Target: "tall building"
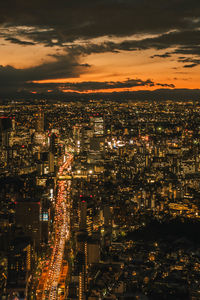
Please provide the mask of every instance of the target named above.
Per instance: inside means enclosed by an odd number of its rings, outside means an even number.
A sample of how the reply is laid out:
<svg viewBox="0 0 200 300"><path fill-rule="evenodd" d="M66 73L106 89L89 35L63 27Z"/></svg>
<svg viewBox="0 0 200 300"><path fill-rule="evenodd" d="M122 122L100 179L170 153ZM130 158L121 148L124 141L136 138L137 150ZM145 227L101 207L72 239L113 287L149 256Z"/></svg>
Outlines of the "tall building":
<svg viewBox="0 0 200 300"><path fill-rule="evenodd" d="M87 265L90 265L99 263L100 259L100 246L99 241L95 240L96 239L89 238L87 244Z"/></svg>
<svg viewBox="0 0 200 300"><path fill-rule="evenodd" d="M86 225L87 209L87 202L84 196L84 198L81 197L80 208L79 217L80 215L79 225L79 229L83 231L86 231Z"/></svg>
<svg viewBox="0 0 200 300"><path fill-rule="evenodd" d="M79 283L78 294L79 300L84 300L86 299L87 281L86 273L87 259L87 233L83 231L79 231L77 234L77 255L78 269Z"/></svg>
<svg viewBox="0 0 200 300"><path fill-rule="evenodd" d="M36 128L35 128L37 132L44 132L44 113L41 109L38 114L35 116L37 117L36 120Z"/></svg>
<svg viewBox="0 0 200 300"><path fill-rule="evenodd" d="M88 157L88 163L93 164L100 163L98 162L102 163L103 159L102 154L104 153L105 147L104 125L104 121L103 116L100 116L99 114L97 114L90 117L90 124L92 131L92 137L90 137L90 149Z"/></svg>
<svg viewBox="0 0 200 300"><path fill-rule="evenodd" d="M103 136L104 134L104 121L103 116L99 115L100 114L96 114L90 117L90 125L93 130L93 134L95 137L99 136Z"/></svg>
<svg viewBox="0 0 200 300"><path fill-rule="evenodd" d="M50 206L49 199L45 198L44 198L42 200L41 198L40 213L40 219L41 237L41 243L44 245L48 243L49 239L50 221Z"/></svg>
<svg viewBox="0 0 200 300"><path fill-rule="evenodd" d="M81 200L79 206L80 207L79 212L79 228L82 232L83 231L87 232L88 236L90 236L92 235L93 227L93 209L91 201L91 197L80 197Z"/></svg>
<svg viewBox="0 0 200 300"><path fill-rule="evenodd" d="M30 276L32 267L32 262L31 243L29 239L25 237L20 237L22 238L17 238L13 240L10 246L8 254L8 268L7 289L7 293L8 299L26 299L28 277ZM14 295L18 296L16 297L18 298L13 298Z"/></svg>
<svg viewBox="0 0 200 300"><path fill-rule="evenodd" d="M41 211L40 206L40 202L32 200L28 200L24 199L22 200L17 202L16 205L16 224L22 227L23 230L26 235L30 237L33 243L35 249L37 250L40 248L41 234L40 213Z"/></svg>
<svg viewBox="0 0 200 300"><path fill-rule="evenodd" d="M53 173L54 171L54 154L51 152L49 152L48 157L48 162L49 166L48 164L49 169L49 173Z"/></svg>
<svg viewBox="0 0 200 300"><path fill-rule="evenodd" d="M0 117L0 145L7 147L9 147L9 138L10 132L12 129L12 118L8 117Z"/></svg>

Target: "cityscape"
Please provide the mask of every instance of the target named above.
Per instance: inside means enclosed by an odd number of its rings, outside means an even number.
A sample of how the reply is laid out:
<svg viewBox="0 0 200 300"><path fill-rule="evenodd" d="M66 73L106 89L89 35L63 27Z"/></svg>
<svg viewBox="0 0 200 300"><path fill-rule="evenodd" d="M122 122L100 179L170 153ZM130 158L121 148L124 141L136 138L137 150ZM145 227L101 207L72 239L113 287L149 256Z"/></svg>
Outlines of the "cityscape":
<svg viewBox="0 0 200 300"><path fill-rule="evenodd" d="M1 178L0 218L1 226L0 238L1 252L1 299L172 299L199 299L200 295L199 279L200 263L199 241L200 218L200 138L200 102L130 102L91 101L87 103L76 102L66 103L61 102L32 104L14 102L1 106Z"/></svg>
<svg viewBox="0 0 200 300"><path fill-rule="evenodd" d="M0 300L200 300L200 83L200 0L194 0L49 0L1 0L0 11Z"/></svg>

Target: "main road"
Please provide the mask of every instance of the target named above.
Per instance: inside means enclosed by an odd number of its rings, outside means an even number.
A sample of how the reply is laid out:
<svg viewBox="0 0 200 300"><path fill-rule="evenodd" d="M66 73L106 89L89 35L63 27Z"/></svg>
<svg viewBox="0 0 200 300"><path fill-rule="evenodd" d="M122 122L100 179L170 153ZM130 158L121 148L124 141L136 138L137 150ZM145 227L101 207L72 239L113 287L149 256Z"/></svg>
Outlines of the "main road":
<svg viewBox="0 0 200 300"><path fill-rule="evenodd" d="M42 286L42 290L39 291L40 296L36 299L49 300L58 300L58 287L63 261L65 245L66 242L69 238L70 214L70 186L71 180L57 180L58 188L57 196L56 200L55 209L54 228L55 234L52 252L50 259L50 262L48 266ZM67 158L65 162L60 166L58 175L63 177L63 173L69 172L70 170L73 157L71 154L67 154Z"/></svg>

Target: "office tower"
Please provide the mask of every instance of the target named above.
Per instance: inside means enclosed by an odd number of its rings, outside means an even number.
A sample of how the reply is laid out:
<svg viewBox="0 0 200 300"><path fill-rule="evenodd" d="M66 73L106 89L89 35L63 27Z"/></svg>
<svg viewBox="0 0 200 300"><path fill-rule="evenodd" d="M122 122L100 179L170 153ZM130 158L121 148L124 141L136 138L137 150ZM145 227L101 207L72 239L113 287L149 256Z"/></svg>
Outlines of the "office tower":
<svg viewBox="0 0 200 300"><path fill-rule="evenodd" d="M41 236L40 219L40 204L41 203L36 200L30 200L22 199L16 203L16 224L22 227L23 230L26 235L30 237L33 242L34 247L37 251L40 247Z"/></svg>
<svg viewBox="0 0 200 300"><path fill-rule="evenodd" d="M10 132L12 129L12 118L8 117L0 117L0 145L4 146L5 147L9 147L9 140Z"/></svg>
<svg viewBox="0 0 200 300"><path fill-rule="evenodd" d="M89 237L90 235L91 237L93 230L93 207L90 205L88 205L87 209L86 224L86 229Z"/></svg>
<svg viewBox="0 0 200 300"><path fill-rule="evenodd" d="M80 207L79 212L79 228L82 232L83 231L87 232L88 236L90 236L92 235L93 227L93 207L91 201L91 197L80 197L81 200L79 206Z"/></svg>
<svg viewBox="0 0 200 300"><path fill-rule="evenodd" d="M57 142L58 139L55 133L52 133L50 136L50 152L53 152L51 153L56 154L57 151L58 141Z"/></svg>
<svg viewBox="0 0 200 300"><path fill-rule="evenodd" d="M104 121L103 116L102 116L98 114L91 116L90 119L90 125L93 131L93 135L97 137L98 136L103 136L104 134Z"/></svg>
<svg viewBox="0 0 200 300"><path fill-rule="evenodd" d="M97 239L89 238L87 244L87 254L86 252L87 258L87 265L95 264L99 263L100 259L100 246L99 241L95 240Z"/></svg>
<svg viewBox="0 0 200 300"><path fill-rule="evenodd" d="M44 113L41 109L36 116L36 128L35 128L37 132L44 132Z"/></svg>
<svg viewBox="0 0 200 300"><path fill-rule="evenodd" d="M85 300L86 298L87 283L86 276L87 257L87 233L83 231L79 231L77 234L76 238L77 246L77 257L78 267L79 281L79 285L78 294L79 300Z"/></svg>
<svg viewBox="0 0 200 300"><path fill-rule="evenodd" d="M49 152L48 157L48 161L49 173L53 173L54 171L54 154L51 152Z"/></svg>
<svg viewBox="0 0 200 300"><path fill-rule="evenodd" d="M88 245L87 241L88 237L92 235L93 227L93 212L91 204L91 198L89 197L83 197L81 194L80 200L81 198L79 205L79 230L80 230L77 235L77 248L79 253L82 258L81 263L80 261L79 280L79 298L80 300L85 299L85 295L87 288L87 281L86 266L88 265ZM90 258L91 256L92 245L89 249L90 249ZM92 256L91 261L94 259Z"/></svg>
<svg viewBox="0 0 200 300"><path fill-rule="evenodd" d="M90 141L93 135L93 132L91 128L89 127L83 127L81 130L81 138L77 141L80 141L80 147L81 151L89 151L90 149Z"/></svg>
<svg viewBox="0 0 200 300"><path fill-rule="evenodd" d="M87 161L89 164L93 164L95 165L103 162L103 156L105 148L105 144L104 127L104 121L103 117L97 114L91 117L90 118L90 124L92 132L92 136L90 138L90 147Z"/></svg>
<svg viewBox="0 0 200 300"><path fill-rule="evenodd" d="M47 199L43 199L41 200L40 213L40 219L41 237L41 243L44 245L48 243L49 236L50 218L50 207L49 200Z"/></svg>
<svg viewBox="0 0 200 300"><path fill-rule="evenodd" d="M10 245L8 253L8 270L7 287L7 291L8 299L12 299L13 295L17 295L18 298L14 298L17 299L25 299L27 295L27 285L28 279L31 273L32 266L32 262L31 243L29 239L30 238L22 237L18 237L13 240Z"/></svg>
<svg viewBox="0 0 200 300"><path fill-rule="evenodd" d="M79 229L83 231L86 231L86 225L87 209L87 204L86 199L81 197L80 208L80 215L79 213L80 217L79 224Z"/></svg>

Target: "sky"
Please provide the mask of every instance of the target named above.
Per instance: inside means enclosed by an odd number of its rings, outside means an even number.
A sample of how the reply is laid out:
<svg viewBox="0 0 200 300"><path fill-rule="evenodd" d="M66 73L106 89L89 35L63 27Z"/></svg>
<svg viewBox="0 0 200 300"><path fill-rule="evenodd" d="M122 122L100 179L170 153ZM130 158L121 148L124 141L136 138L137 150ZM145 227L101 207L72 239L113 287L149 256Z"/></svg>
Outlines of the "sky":
<svg viewBox="0 0 200 300"><path fill-rule="evenodd" d="M200 75L200 0L82 0L59 0L55 1L49 0L16 0L8 0L1 3L0 20L0 97L11 97L23 95L64 95L70 93L100 93L149 91L160 90L174 91L187 89L194 90L199 89Z"/></svg>

